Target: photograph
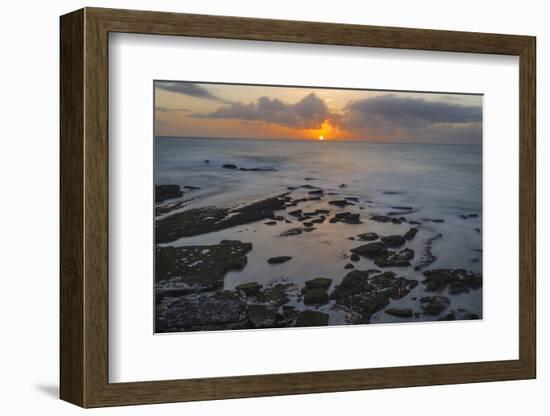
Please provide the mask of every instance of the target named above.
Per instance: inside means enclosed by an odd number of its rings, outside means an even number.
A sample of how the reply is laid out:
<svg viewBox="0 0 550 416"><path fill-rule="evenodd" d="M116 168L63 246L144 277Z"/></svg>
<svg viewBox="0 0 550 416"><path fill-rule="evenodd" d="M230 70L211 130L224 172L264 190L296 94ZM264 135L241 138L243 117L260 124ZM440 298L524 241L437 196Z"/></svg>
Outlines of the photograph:
<svg viewBox="0 0 550 416"><path fill-rule="evenodd" d="M154 207L154 318L156 334L201 331L248 330L350 325L395 324L483 319L482 267L483 263L482 224L483 94L471 93L353 89L319 86L257 85L171 80L153 81L154 106Z"/></svg>

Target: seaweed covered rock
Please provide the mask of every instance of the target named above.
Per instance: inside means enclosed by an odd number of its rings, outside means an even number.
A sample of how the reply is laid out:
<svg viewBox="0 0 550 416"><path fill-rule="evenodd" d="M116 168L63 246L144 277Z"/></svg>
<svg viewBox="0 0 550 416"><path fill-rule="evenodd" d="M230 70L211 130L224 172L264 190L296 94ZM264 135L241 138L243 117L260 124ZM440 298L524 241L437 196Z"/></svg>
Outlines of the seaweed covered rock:
<svg viewBox="0 0 550 416"><path fill-rule="evenodd" d="M312 289L306 289L304 293L304 299L303 297L304 304L309 305L320 305L328 302L328 293L326 289L320 288L316 288Z"/></svg>
<svg viewBox="0 0 550 416"><path fill-rule="evenodd" d="M321 288L325 290L329 289L332 283L332 279L324 277L319 277L312 279L305 282L305 288L308 289L314 289Z"/></svg>
<svg viewBox="0 0 550 416"><path fill-rule="evenodd" d="M295 327L322 326L327 326L329 319L329 315L318 311L306 310L299 313L296 319Z"/></svg>
<svg viewBox="0 0 550 416"><path fill-rule="evenodd" d="M262 287L259 283L255 282L246 282L248 283L243 283L236 286L236 291L241 292L246 296L252 296L256 295L260 292Z"/></svg>

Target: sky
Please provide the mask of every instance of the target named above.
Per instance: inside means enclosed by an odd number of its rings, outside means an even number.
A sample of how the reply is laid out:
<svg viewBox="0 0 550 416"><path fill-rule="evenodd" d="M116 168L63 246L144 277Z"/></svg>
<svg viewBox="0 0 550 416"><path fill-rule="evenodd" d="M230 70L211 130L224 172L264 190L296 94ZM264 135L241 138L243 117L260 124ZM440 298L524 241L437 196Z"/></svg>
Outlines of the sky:
<svg viewBox="0 0 550 416"><path fill-rule="evenodd" d="M439 93L429 93L276 86L155 81L155 136L315 140L335 141L339 140L455 144L482 144L482 95L474 95Z"/></svg>

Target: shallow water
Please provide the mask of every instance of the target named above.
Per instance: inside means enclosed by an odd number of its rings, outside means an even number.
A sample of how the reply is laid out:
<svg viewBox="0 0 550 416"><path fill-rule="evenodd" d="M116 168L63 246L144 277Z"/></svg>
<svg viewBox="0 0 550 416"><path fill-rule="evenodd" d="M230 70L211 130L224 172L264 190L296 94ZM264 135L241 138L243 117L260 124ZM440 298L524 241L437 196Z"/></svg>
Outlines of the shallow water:
<svg viewBox="0 0 550 416"><path fill-rule="evenodd" d="M281 212L292 224L281 222L269 227L262 221L193 237L180 239L168 245L212 245L228 238L253 243L253 250L248 255L248 265L241 271L230 271L225 278L225 289L231 289L241 283L255 281L262 283L283 280L295 282L301 286L307 280L321 276L333 278L333 288L350 271L344 269L350 249L364 243L349 238L365 232L375 232L381 235L404 234L412 225L373 222L367 219L372 215L398 211L397 206L414 207L414 212L403 215L409 220L420 221L419 232L415 239L405 245L415 251L414 266L422 253L426 241L439 233L443 236L433 243L432 252L438 258L429 268L461 268L481 272L481 231L481 206L482 200L481 165L482 155L480 146L299 141L167 138L156 138L155 183L198 186L202 189L188 192L181 199L192 199L183 209L210 205L233 206L286 191L288 186L297 187L307 184L320 187L337 195L325 196L322 201L308 201L288 211L299 208L305 211L326 208L333 212L348 211L360 213L364 224L329 223L315 224L316 230L296 236L280 237L281 232L301 225L294 218ZM480 289L465 295L451 296L451 309L463 308L482 316L482 295ZM423 285L419 285L405 298L392 302L391 306L406 306L419 310L418 300L411 299L422 296ZM423 280L422 272L414 271L414 267L385 268L408 278ZM340 208L326 204L329 200L355 196L360 200L356 205ZM248 168L272 168L277 170L268 172L229 170L221 167L225 162ZM330 314L330 324L341 323L343 316L331 310L329 304L318 309ZM281 255L293 256L291 261L277 265L267 264L267 258ZM353 265L360 270L377 268L371 259L362 258ZM380 312L373 316L372 322L392 322L401 320ZM307 194L307 190L297 189L290 194L294 199ZM461 219L461 215L475 214L476 218ZM427 222L423 219L442 219L442 223Z"/></svg>

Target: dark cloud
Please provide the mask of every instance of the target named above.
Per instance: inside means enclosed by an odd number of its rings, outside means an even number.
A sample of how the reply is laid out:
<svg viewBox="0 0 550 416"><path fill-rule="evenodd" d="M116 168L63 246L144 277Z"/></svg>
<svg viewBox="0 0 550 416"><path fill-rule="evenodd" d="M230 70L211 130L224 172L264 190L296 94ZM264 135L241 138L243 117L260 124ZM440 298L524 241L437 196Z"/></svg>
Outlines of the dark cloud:
<svg viewBox="0 0 550 416"><path fill-rule="evenodd" d="M347 118L357 123L367 123L373 119L387 120L402 125L434 124L435 123L472 123L481 121L481 106L466 106L456 103L429 101L420 98L400 97L394 94L386 95L350 102L346 107Z"/></svg>
<svg viewBox="0 0 550 416"><path fill-rule="evenodd" d="M206 88L193 83L183 82L158 82L154 85L158 88L162 90L169 91L186 95L194 97L217 101L225 103L229 103L231 102L217 96L210 91Z"/></svg>
<svg viewBox="0 0 550 416"><path fill-rule="evenodd" d="M311 93L296 103L290 104L284 102L278 99L271 99L267 97L261 97L256 101L248 104L236 103L222 107L213 112L205 114L195 114L193 116L214 119L233 119L271 123L294 128L315 129L320 128L325 120L333 120L336 116L330 112L323 100L313 93Z"/></svg>
<svg viewBox="0 0 550 416"><path fill-rule="evenodd" d="M428 101L420 98L402 97L395 94L388 94L347 103L340 121L341 127L352 131L368 130L369 135L382 139L426 141L432 141L445 143L458 142L479 143L481 139L481 132L482 110L481 106L467 106L453 102L446 102Z"/></svg>

